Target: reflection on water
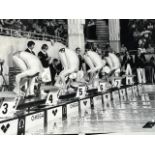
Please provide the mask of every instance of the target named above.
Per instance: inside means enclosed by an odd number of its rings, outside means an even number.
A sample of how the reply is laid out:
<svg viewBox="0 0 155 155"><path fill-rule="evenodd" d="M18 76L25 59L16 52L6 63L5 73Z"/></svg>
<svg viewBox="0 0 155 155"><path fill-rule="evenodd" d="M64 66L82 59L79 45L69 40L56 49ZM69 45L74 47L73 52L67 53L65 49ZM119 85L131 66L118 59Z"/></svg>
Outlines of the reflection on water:
<svg viewBox="0 0 155 155"><path fill-rule="evenodd" d="M113 132L111 133L136 132L144 132L148 129L143 129L142 126L148 121L155 119L155 106L154 102L155 98L155 94L143 93L140 95L142 96L136 97L135 94L130 94L127 101L113 100L113 102L108 102L104 104L103 106L101 102L99 102L95 103L95 108L91 110L90 106L88 109L81 109L80 113L73 113L69 114L67 120L63 120L59 119L55 121L51 121L48 125L47 129L43 131L35 131L34 134L75 134L96 133L106 133ZM150 130L155 132L155 129Z"/></svg>

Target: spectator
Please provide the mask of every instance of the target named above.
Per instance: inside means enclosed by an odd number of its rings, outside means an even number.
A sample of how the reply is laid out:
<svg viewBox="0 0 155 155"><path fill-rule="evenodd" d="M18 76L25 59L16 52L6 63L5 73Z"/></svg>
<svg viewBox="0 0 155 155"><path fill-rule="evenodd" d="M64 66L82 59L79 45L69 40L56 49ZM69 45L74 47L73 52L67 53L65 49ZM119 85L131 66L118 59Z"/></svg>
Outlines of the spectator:
<svg viewBox="0 0 155 155"><path fill-rule="evenodd" d="M105 51L107 51L111 53L115 53L113 49L111 47L109 43L107 43L105 47Z"/></svg>
<svg viewBox="0 0 155 155"><path fill-rule="evenodd" d="M52 77L52 84L54 81L53 82L54 79L53 74L55 77L55 72L53 68L52 62L52 58L48 56L47 52L48 48L48 45L47 44L43 44L41 48L41 50L38 54L38 56L43 66L47 73L48 75L49 71L50 68L50 75L51 75L48 81L49 83L51 80Z"/></svg>
<svg viewBox="0 0 155 155"><path fill-rule="evenodd" d="M38 54L38 58L39 57L44 68L50 67L49 66L51 58L49 57L47 53L48 47L48 45L47 44L43 44L41 48L41 50Z"/></svg>
<svg viewBox="0 0 155 155"><path fill-rule="evenodd" d="M124 56L123 59L122 64L123 72L127 73L125 74L128 75L132 75L133 62L133 58L132 57L129 53L130 52L126 51Z"/></svg>
<svg viewBox="0 0 155 155"><path fill-rule="evenodd" d="M147 76L146 77L147 84L148 83L154 83L154 76L155 62L153 55L150 59L150 60L147 64L146 62L145 71Z"/></svg>
<svg viewBox="0 0 155 155"><path fill-rule="evenodd" d="M62 70L62 66L59 60L57 59L53 59L53 66L56 71L57 75L59 75L59 74Z"/></svg>
<svg viewBox="0 0 155 155"><path fill-rule="evenodd" d="M54 68L52 76L53 85L54 85L58 76L62 70L63 69L61 64L59 60L57 59L53 59L53 70Z"/></svg>
<svg viewBox="0 0 155 155"><path fill-rule="evenodd" d="M27 44L27 48L28 47L25 51L30 53L34 55L35 55L35 52L33 51L35 44L35 42L31 41L30 40Z"/></svg>
<svg viewBox="0 0 155 155"><path fill-rule="evenodd" d="M123 43L121 46L121 51L120 49L121 54L125 54L127 50L127 49L124 45Z"/></svg>
<svg viewBox="0 0 155 155"><path fill-rule="evenodd" d="M12 28L13 24L14 26L15 20L16 19L5 19L4 22L5 27L8 28Z"/></svg>
<svg viewBox="0 0 155 155"><path fill-rule="evenodd" d="M138 82L141 83L146 83L145 69L144 68L146 64L146 60L144 55L145 54L141 53L141 49L139 48L138 47L138 51L135 57L135 67L137 68L137 72Z"/></svg>
<svg viewBox="0 0 155 155"><path fill-rule="evenodd" d="M154 53L154 48L150 45L152 44L148 44L148 47L146 51L148 52L146 53Z"/></svg>
<svg viewBox="0 0 155 155"><path fill-rule="evenodd" d="M138 49L141 54L146 53L146 50L142 45L140 49L139 47Z"/></svg>
<svg viewBox="0 0 155 155"><path fill-rule="evenodd" d="M96 23L94 19L89 19L88 24L87 22L86 28L87 38L90 39L94 39L92 40L96 39Z"/></svg>
<svg viewBox="0 0 155 155"><path fill-rule="evenodd" d="M22 25L23 25L20 19L19 19L15 20L15 21L13 25L13 28L19 30L20 29L21 30L22 29Z"/></svg>
<svg viewBox="0 0 155 155"><path fill-rule="evenodd" d="M4 33L5 31L5 35L11 35L19 37L23 36L24 37L36 37L37 39L41 37L43 37L43 35L52 35L56 34L57 37L61 37L67 39L67 24L66 20L62 19L63 20L39 19L1 19L0 22L0 26L1 30L0 30L1 32L2 28L8 28L3 31ZM47 40L49 36L44 36L44 40L45 38ZM14 29L14 31L9 30L11 29ZM27 31L26 33L21 31ZM35 33L40 33L38 34L33 34ZM18 31L15 31L16 30Z"/></svg>

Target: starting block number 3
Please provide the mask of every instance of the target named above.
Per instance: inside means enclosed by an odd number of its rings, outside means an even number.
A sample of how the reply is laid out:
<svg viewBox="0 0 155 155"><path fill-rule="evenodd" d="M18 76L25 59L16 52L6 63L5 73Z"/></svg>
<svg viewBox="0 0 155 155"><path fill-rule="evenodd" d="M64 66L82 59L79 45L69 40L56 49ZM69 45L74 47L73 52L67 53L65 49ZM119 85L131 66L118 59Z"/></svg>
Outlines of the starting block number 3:
<svg viewBox="0 0 155 155"><path fill-rule="evenodd" d="M3 115L7 114L9 106L9 104L4 102L2 105L0 110Z"/></svg>
<svg viewBox="0 0 155 155"><path fill-rule="evenodd" d="M16 109L16 105L18 104L19 100L19 99L17 96L16 98L10 99L5 99L3 100L1 105L0 108L0 117L2 117L6 116L14 110Z"/></svg>

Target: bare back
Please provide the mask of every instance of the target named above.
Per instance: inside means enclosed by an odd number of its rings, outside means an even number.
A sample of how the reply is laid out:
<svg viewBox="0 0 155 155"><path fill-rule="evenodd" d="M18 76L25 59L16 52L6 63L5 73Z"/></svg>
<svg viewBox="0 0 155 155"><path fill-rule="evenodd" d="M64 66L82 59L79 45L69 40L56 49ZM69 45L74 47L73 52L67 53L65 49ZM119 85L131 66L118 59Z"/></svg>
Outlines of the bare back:
<svg viewBox="0 0 155 155"><path fill-rule="evenodd" d="M19 56L25 63L28 68L28 69L32 69L38 71L38 72L42 72L43 70L42 64L41 63L38 57L34 55L33 55L30 53L23 51L24 52L20 52Z"/></svg>
<svg viewBox="0 0 155 155"><path fill-rule="evenodd" d="M95 67L99 66L103 66L103 62L101 58L97 53L92 51L88 51L87 54L89 56Z"/></svg>
<svg viewBox="0 0 155 155"><path fill-rule="evenodd" d="M75 51L69 49L65 49L66 55L68 62L69 68L75 68L76 71L80 70L79 69L79 59Z"/></svg>

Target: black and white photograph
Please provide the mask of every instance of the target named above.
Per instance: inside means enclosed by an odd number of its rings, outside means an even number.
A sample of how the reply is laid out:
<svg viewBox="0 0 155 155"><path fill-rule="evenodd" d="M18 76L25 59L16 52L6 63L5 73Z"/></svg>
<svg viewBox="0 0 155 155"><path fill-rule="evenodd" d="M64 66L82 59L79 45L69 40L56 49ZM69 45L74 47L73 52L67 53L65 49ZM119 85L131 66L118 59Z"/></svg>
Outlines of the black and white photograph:
<svg viewBox="0 0 155 155"><path fill-rule="evenodd" d="M5 155L68 155L144 155L149 155L154 154L155 120L155 26L154 3L152 0L147 1L133 0L128 1L118 0L117 1L111 0L106 1L102 0L90 1L74 0L38 1L28 0L24 1L16 0L12 1L6 0L1 2L0 17L0 154Z"/></svg>
<svg viewBox="0 0 155 155"><path fill-rule="evenodd" d="M155 19L0 19L0 104L0 135L82 135L89 135L108 134L112 135L131 134L154 134L155 132L155 72Z"/></svg>

